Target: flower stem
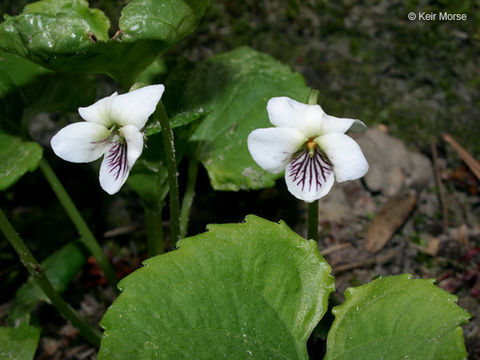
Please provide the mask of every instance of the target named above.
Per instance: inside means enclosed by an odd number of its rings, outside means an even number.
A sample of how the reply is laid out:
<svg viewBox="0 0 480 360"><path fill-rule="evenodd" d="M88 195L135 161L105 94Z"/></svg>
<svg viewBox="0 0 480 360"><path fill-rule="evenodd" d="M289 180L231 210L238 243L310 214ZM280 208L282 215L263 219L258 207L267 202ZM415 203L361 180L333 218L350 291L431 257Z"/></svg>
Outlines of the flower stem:
<svg viewBox="0 0 480 360"><path fill-rule="evenodd" d="M88 342L97 347L100 345L101 333L79 316L77 312L61 298L51 284L41 266L29 250L10 223L0 208L0 229L19 256L21 261L41 289L65 319L69 321L78 329L80 333Z"/></svg>
<svg viewBox="0 0 480 360"><path fill-rule="evenodd" d="M309 204L308 215L308 239L312 239L316 241L318 241L318 213L319 201L317 200Z"/></svg>
<svg viewBox="0 0 480 360"><path fill-rule="evenodd" d="M80 235L81 240L86 247L93 255L96 259L101 269L102 269L114 291L118 293L117 283L118 281L114 271L111 265L108 261L99 244L90 230L88 226L58 178L46 160L43 157L40 161L39 166L46 179L73 223Z"/></svg>
<svg viewBox="0 0 480 360"><path fill-rule="evenodd" d="M168 174L170 209L170 228L172 245L173 243L174 247L179 239L180 229L180 218L179 195L177 175L177 168L174 144L174 139L167 114L163 103L160 101L157 107L156 113L159 118L161 127L166 157L166 162Z"/></svg>
<svg viewBox="0 0 480 360"><path fill-rule="evenodd" d="M320 92L319 90L313 89L312 89L309 96L308 103L310 105L317 105L319 100Z"/></svg>
<svg viewBox="0 0 480 360"><path fill-rule="evenodd" d="M162 207L155 208L144 206L146 228L147 234L147 244L149 257L150 257L164 253L164 238L162 220Z"/></svg>
<svg viewBox="0 0 480 360"><path fill-rule="evenodd" d="M189 161L188 175L187 186L183 197L181 210L180 227L180 238L184 238L187 234L189 218L192 205L195 195L195 187L198 171L199 165L199 161L192 157Z"/></svg>

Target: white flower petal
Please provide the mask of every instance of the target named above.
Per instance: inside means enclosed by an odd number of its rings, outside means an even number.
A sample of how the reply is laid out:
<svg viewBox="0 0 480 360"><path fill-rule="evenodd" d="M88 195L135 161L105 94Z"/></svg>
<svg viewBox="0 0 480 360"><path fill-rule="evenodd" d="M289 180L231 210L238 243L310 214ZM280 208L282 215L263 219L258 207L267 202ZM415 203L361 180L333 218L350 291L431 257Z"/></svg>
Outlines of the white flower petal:
<svg viewBox="0 0 480 360"><path fill-rule="evenodd" d="M250 133L247 140L248 148L252 157L257 164L265 170L274 173L279 173L283 171L290 160L292 155L304 144L307 139L298 131L294 129L284 128L268 128L264 129L256 129Z"/></svg>
<svg viewBox="0 0 480 360"><path fill-rule="evenodd" d="M297 198L310 203L326 195L332 187L334 182L334 173L327 159L316 150L312 158L307 150L302 150L288 165L285 172L285 180L289 191Z"/></svg>
<svg viewBox="0 0 480 360"><path fill-rule="evenodd" d="M115 91L111 96L103 98L99 100L93 104L87 107L82 107L78 108L78 112L83 119L87 121L103 125L108 128L113 124L110 114L113 99L119 95Z"/></svg>
<svg viewBox="0 0 480 360"><path fill-rule="evenodd" d="M329 161L332 163L336 181L341 182L352 180L362 177L368 171L369 165L362 152L360 147L353 139L346 135L342 134L329 134L316 138L315 141L320 147L323 152L327 155Z"/></svg>
<svg viewBox="0 0 480 360"><path fill-rule="evenodd" d="M109 142L106 140L110 135L110 131L100 124L85 122L79 122L67 126L60 130L51 140L51 145L55 154L64 160L77 163L90 162L99 158L105 153L109 146Z"/></svg>
<svg viewBox="0 0 480 360"><path fill-rule="evenodd" d="M101 165L99 177L101 187L110 195L114 194L119 191L128 178L129 173L135 162L141 154L143 149L143 135L134 125L129 125L124 127L120 128L120 133L123 137L114 142L110 143L110 147L106 153Z"/></svg>
<svg viewBox="0 0 480 360"><path fill-rule="evenodd" d="M101 187L110 195L114 194L118 192L127 179L129 172L127 157L127 146L126 142L119 140L111 143L109 148L105 155L101 164L99 178Z"/></svg>
<svg viewBox="0 0 480 360"><path fill-rule="evenodd" d="M155 110L157 105L160 100L165 89L163 85L150 85L118 96L113 99L110 114L114 122L120 126L133 125L140 129L144 127L149 117Z"/></svg>
<svg viewBox="0 0 480 360"><path fill-rule="evenodd" d="M339 118L325 114L323 120L324 120L322 134L336 133L340 133L342 134L349 130L359 132L366 130L367 126L361 121L357 119L343 118Z"/></svg>
<svg viewBox="0 0 480 360"><path fill-rule="evenodd" d="M281 128L295 128L308 138L317 136L322 133L323 123L323 117L325 113L319 105L310 105L301 103L287 97L275 97L268 100L267 109L270 121L275 126Z"/></svg>
<svg viewBox="0 0 480 360"><path fill-rule="evenodd" d="M139 131L139 129L132 125L128 125L120 129L127 143L127 160L129 168L131 169L136 161L140 156L142 154L144 141L142 132Z"/></svg>

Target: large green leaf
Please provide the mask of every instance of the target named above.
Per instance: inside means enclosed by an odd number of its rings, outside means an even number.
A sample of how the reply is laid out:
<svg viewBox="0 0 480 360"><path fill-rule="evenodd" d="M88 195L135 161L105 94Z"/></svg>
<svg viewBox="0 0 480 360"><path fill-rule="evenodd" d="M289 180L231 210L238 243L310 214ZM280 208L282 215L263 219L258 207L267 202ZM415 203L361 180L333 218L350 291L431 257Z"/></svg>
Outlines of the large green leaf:
<svg viewBox="0 0 480 360"><path fill-rule="evenodd" d="M36 113L47 111L55 112L64 111L76 111L79 106L89 105L94 101L96 94L94 75L80 74L54 73L21 57L0 51L0 128L16 134L22 131L22 118L29 121Z"/></svg>
<svg viewBox="0 0 480 360"><path fill-rule="evenodd" d="M380 278L366 285L348 289L345 294L345 303L333 309L335 320L328 334L326 360L363 359L390 359L447 360L466 359L466 353L460 324L466 322L470 315L456 304L457 297L448 293L434 285L431 279L411 279L409 274Z"/></svg>
<svg viewBox="0 0 480 360"><path fill-rule="evenodd" d="M5 190L16 182L24 174L28 171L32 171L36 169L38 163L42 157L42 149L36 142L25 142L15 137L0 132L0 190Z"/></svg>
<svg viewBox="0 0 480 360"><path fill-rule="evenodd" d="M60 294L64 292L73 278L79 271L85 263L86 257L84 252L78 243L69 243L51 255L42 262L42 268L55 289ZM29 315L39 301L49 302L49 300L33 279L29 278L28 282L21 286L17 292L9 314L9 318L10 322L15 323L29 320Z"/></svg>
<svg viewBox="0 0 480 360"><path fill-rule="evenodd" d="M0 51L0 117L1 127L10 130L15 130L21 117L22 119L24 105L23 96L21 90L22 86L26 85L33 81L38 76L49 72L49 71L21 57L6 53Z"/></svg>
<svg viewBox="0 0 480 360"><path fill-rule="evenodd" d="M196 153L208 172L213 187L218 190L258 189L271 186L279 176L263 171L252 159L247 149L246 140L249 133L256 128L271 127L266 110L267 101L274 96L287 96L303 102L307 100L310 90L306 85L302 76L269 56L255 51L246 46L232 51L214 56L196 65L190 72L181 66L167 81L167 91L165 95L165 104L171 113L203 109L209 113L190 140L200 144Z"/></svg>
<svg viewBox="0 0 480 360"><path fill-rule="evenodd" d="M23 324L16 328L10 328L0 327L0 358L6 360L33 360L38 344L40 334L40 330L27 324Z"/></svg>
<svg viewBox="0 0 480 360"><path fill-rule="evenodd" d="M108 30L110 26L110 20L99 9L90 9L86 0L44 0L28 5L20 15L13 17L8 16L0 26L0 49L25 57L47 68L64 71L107 73L117 79L126 87L130 85L141 70L150 64L162 51L178 42L194 30L207 5L210 0L133 0L123 9L119 24L119 37L109 39Z"/></svg>
<svg viewBox="0 0 480 360"><path fill-rule="evenodd" d="M123 292L106 313L101 323L105 330L98 359L269 359L307 359L306 340L327 309L328 296L334 289L333 279L329 274L331 269L320 254L314 241L306 241L292 231L283 223L273 223L254 216L248 216L243 224L208 225L208 232L180 241L178 250L146 260L145 266L121 281L119 285Z"/></svg>

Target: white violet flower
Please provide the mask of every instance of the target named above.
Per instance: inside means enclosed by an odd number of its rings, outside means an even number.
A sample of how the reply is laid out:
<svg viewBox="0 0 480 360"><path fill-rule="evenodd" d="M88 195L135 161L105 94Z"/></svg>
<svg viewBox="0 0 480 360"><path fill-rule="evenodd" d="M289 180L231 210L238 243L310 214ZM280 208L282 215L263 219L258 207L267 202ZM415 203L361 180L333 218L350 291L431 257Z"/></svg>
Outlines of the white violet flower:
<svg viewBox="0 0 480 360"><path fill-rule="evenodd" d="M101 187L110 195L118 192L127 179L131 168L142 153L144 143L142 130L151 114L155 111L157 105L164 91L164 85L151 85L120 95L115 92L110 96L99 100L89 107L80 107L78 111L81 117L87 121L70 124L59 131L51 140L51 146L56 155L65 160L76 163L92 162L105 155L101 164L99 178Z"/></svg>
<svg viewBox="0 0 480 360"><path fill-rule="evenodd" d="M358 144L351 138L344 134L347 130L362 131L367 127L361 120L343 118L339 118L326 114L319 105L309 105L301 103L287 97L275 97L268 101L267 110L270 121L275 127L255 130L248 135L248 148L254 161L265 170L274 173L280 173L285 170L285 178L288 189L295 197L306 202L310 203L326 195L333 186L334 180L342 182L362 177L368 170L369 166Z"/></svg>

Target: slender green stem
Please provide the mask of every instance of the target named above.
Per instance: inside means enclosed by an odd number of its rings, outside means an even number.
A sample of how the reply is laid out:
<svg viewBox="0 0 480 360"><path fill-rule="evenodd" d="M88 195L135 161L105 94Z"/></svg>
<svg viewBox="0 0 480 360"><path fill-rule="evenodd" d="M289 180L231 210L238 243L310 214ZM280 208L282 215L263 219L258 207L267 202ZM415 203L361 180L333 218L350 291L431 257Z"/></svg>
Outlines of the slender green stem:
<svg viewBox="0 0 480 360"><path fill-rule="evenodd" d="M22 263L27 269L38 285L64 318L70 321L79 331L84 338L93 345L97 347L100 345L101 333L87 322L79 316L79 314L60 297L45 274L41 266L29 250L10 223L0 208L0 229L15 250L19 256Z"/></svg>
<svg viewBox="0 0 480 360"><path fill-rule="evenodd" d="M189 218L192 205L195 195L195 186L198 172L199 162L193 156L189 161L188 178L187 185L182 202L180 222L180 238L184 238L187 234Z"/></svg>
<svg viewBox="0 0 480 360"><path fill-rule="evenodd" d="M308 213L308 239L312 239L316 241L318 241L318 213L319 201L317 200L309 204Z"/></svg>
<svg viewBox="0 0 480 360"><path fill-rule="evenodd" d="M319 100L320 92L319 90L313 89L312 89L309 95L308 104L311 105L317 105Z"/></svg>
<svg viewBox="0 0 480 360"><path fill-rule="evenodd" d="M173 133L171 129L167 113L162 102L160 101L157 107L156 115L159 117L162 133L166 157L166 162L168 174L170 209L170 230L172 243L174 247L179 239L180 227L180 218L179 195L177 175L177 168L174 144L174 140Z"/></svg>
<svg viewBox="0 0 480 360"><path fill-rule="evenodd" d="M88 226L58 178L46 160L44 158L40 160L39 167L65 210L79 233L82 242L93 255L95 257L113 289L118 293L117 282L118 282L112 266L108 261L99 244L90 230Z"/></svg>
<svg viewBox="0 0 480 360"><path fill-rule="evenodd" d="M164 253L164 239L162 221L162 208L153 209L145 205L144 207L146 228L147 234L147 242L148 252L150 257Z"/></svg>

